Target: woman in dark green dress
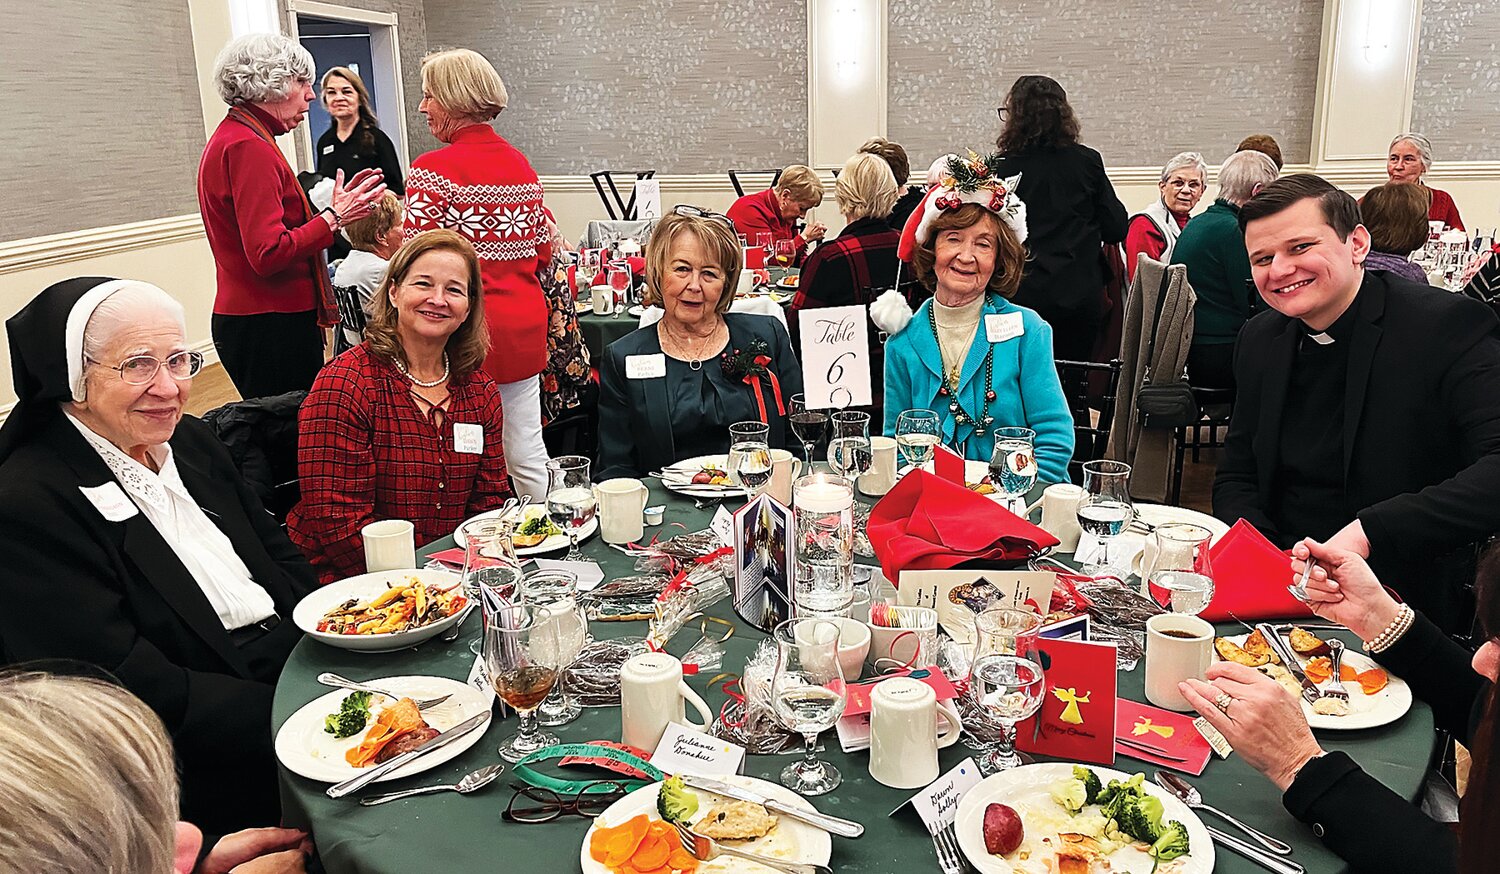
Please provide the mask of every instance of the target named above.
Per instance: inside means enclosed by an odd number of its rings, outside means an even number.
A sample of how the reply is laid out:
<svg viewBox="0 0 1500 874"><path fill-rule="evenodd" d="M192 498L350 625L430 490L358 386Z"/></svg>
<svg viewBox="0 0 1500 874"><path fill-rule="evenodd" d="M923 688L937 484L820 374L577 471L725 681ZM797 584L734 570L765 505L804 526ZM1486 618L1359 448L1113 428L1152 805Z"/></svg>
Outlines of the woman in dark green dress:
<svg viewBox="0 0 1500 874"><path fill-rule="evenodd" d="M767 422L771 447L790 447L793 441L787 422L787 405L792 395L802 391L802 376L785 327L772 317L729 312L743 256L734 226L726 217L690 207L679 207L657 224L646 250L648 293L666 311L659 323L633 332L608 346L601 369L599 478L642 476L680 459L728 452L728 426L740 421L757 420Z"/></svg>

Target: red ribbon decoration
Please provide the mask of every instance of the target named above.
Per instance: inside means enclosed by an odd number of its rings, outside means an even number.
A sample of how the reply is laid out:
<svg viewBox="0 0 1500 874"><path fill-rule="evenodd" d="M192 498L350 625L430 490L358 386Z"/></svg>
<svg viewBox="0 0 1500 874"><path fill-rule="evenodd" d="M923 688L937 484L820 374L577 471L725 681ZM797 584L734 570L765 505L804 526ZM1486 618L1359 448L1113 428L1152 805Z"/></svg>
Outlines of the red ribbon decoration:
<svg viewBox="0 0 1500 874"><path fill-rule="evenodd" d="M753 363L762 369L770 383L772 388L778 414L782 416L787 415L777 376L770 368L771 358L765 355L758 355L753 359ZM769 424L767 409L764 400L760 379L760 372L752 371L742 378L743 383L754 388L760 420L764 423Z"/></svg>

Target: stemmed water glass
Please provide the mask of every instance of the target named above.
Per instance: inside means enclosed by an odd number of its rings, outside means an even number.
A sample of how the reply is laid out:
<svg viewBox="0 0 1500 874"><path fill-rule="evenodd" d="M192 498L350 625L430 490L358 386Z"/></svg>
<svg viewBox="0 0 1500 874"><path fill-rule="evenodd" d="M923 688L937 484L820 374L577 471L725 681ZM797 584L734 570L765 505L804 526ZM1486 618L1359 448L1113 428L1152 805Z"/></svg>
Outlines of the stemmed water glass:
<svg viewBox="0 0 1500 874"><path fill-rule="evenodd" d="M1033 612L1014 608L992 608L981 614L980 620L997 609L1016 616L996 614L989 623L990 635L988 644L982 630L969 678L969 693L974 703L1000 726L998 740L979 761L981 772L988 775L1017 766L1023 762L1015 749L1016 724L1032 716L1040 709L1045 691L1044 673L1037 651L1037 637L1033 629L1041 625ZM985 623L976 620L976 628L983 628Z"/></svg>
<svg viewBox="0 0 1500 874"><path fill-rule="evenodd" d="M758 232L756 235L756 245L763 250L766 263L769 264L773 254L773 245L774 239L772 234L768 232Z"/></svg>
<svg viewBox="0 0 1500 874"><path fill-rule="evenodd" d="M1026 655L1035 652L1041 626L1041 617L1032 609L1020 607L992 606L982 611L974 620L975 646L970 667L986 656L999 655ZM1000 739L987 743L975 744L975 750L982 754L979 763L982 773L989 774L989 754L995 751Z"/></svg>
<svg viewBox="0 0 1500 874"><path fill-rule="evenodd" d="M795 258L796 248L793 239L781 239L774 242L774 255L776 263L783 268L790 266Z"/></svg>
<svg viewBox="0 0 1500 874"><path fill-rule="evenodd" d="M500 745L498 752L505 761L516 762L531 753L559 742L556 736L538 728L535 710L551 691L561 670L555 647L543 646L538 635L540 609L531 605L506 603L494 604L487 600L485 606L489 613L486 625L483 651L486 674L497 695L519 714L519 731Z"/></svg>
<svg viewBox="0 0 1500 874"><path fill-rule="evenodd" d="M895 437L898 447L909 463L915 468L922 468L933 459L934 448L941 440L939 418L935 412L925 409L911 409L900 412L897 419Z"/></svg>
<svg viewBox="0 0 1500 874"><path fill-rule="evenodd" d="M787 766L781 773L781 783L803 795L812 796L824 794L841 785L841 775L835 767L818 759L815 750L816 736L837 723L845 708L845 687L838 661L839 625L820 619L789 619L777 625L772 635L777 647L777 662L771 685L774 713L787 729L801 734L806 742L804 759Z"/></svg>
<svg viewBox="0 0 1500 874"><path fill-rule="evenodd" d="M594 280L600 270L600 253L598 249L580 249L578 260L575 266L575 276L577 280L577 286L580 290L584 288L592 288Z"/></svg>
<svg viewBox="0 0 1500 874"><path fill-rule="evenodd" d="M547 508L551 520L565 531L569 539L570 548L564 560L581 561L584 557L578 548L578 531L596 516L597 498L592 489L590 475L591 461L584 456L560 456L547 463L549 481L547 499Z"/></svg>
<svg viewBox="0 0 1500 874"><path fill-rule="evenodd" d="M1119 461L1097 460L1083 464L1083 494L1076 511L1081 530L1098 538L1100 545L1098 561L1085 567L1085 573L1096 574L1110 570L1112 566L1109 554L1109 547L1116 536L1124 530L1135 514L1129 491L1130 465Z"/></svg>
<svg viewBox="0 0 1500 874"><path fill-rule="evenodd" d="M789 403L789 421L794 434L803 445L808 466L808 472L812 471L812 459L811 454L816 445L823 440L828 425L829 415L825 410L808 409L805 393L793 394Z"/></svg>
<svg viewBox="0 0 1500 874"><path fill-rule="evenodd" d="M1005 499L1004 506L1018 515L1024 515L1024 498L1035 485L1038 473L1034 449L1036 432L1030 428L1020 427L1003 427L995 429L994 450L989 465L992 483ZM1017 512L1015 504L1019 501L1022 505L1021 511Z"/></svg>
<svg viewBox="0 0 1500 874"><path fill-rule="evenodd" d="M464 540L465 556L461 579L464 594L473 604L482 604L483 589L492 589L494 595L507 600L515 598L515 589L523 574L511 540L512 524L497 518L482 518L468 521L461 526L460 532ZM482 653L483 641L480 637L470 644L470 651L477 656Z"/></svg>
<svg viewBox="0 0 1500 874"><path fill-rule="evenodd" d="M558 681L536 711L538 723L547 727L567 724L578 718L582 710L581 705L566 694L565 671L579 655L589 638L586 614L577 599L577 577L573 573L553 569L533 572L522 579L519 589L522 602L535 608L536 627L532 636L533 649L545 655L547 661L558 663L561 673Z"/></svg>
<svg viewBox="0 0 1500 874"><path fill-rule="evenodd" d="M620 315L619 311L629 304L627 293L631 283L631 274L627 262L615 262L610 265L608 276L608 284L615 291L616 316Z"/></svg>
<svg viewBox="0 0 1500 874"><path fill-rule="evenodd" d="M730 426L730 446L726 466L734 483L745 491L749 500L757 498L769 484L772 476L772 466L768 441L769 428L766 424L758 421L738 422Z"/></svg>
<svg viewBox="0 0 1500 874"><path fill-rule="evenodd" d="M1198 615L1212 602L1215 591L1214 576L1210 560L1211 532L1205 527L1190 523L1167 523L1158 526L1149 537L1155 546L1155 555L1145 573L1148 593L1159 603L1174 613Z"/></svg>
<svg viewBox="0 0 1500 874"><path fill-rule="evenodd" d="M831 435L828 448L827 458L830 468L850 481L869 470L873 461L869 431L870 414L858 411L842 410L830 415Z"/></svg>

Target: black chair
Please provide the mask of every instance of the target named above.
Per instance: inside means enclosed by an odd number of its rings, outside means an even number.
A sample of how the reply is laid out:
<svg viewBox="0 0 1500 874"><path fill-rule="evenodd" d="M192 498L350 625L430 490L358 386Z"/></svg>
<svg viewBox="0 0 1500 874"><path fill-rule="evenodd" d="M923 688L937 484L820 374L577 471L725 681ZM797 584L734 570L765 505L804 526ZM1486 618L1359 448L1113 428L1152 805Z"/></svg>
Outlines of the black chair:
<svg viewBox="0 0 1500 874"><path fill-rule="evenodd" d="M1227 436L1227 430L1232 414L1235 393L1233 389L1192 387L1192 392L1198 404L1200 417L1197 422L1177 429L1171 503L1180 507L1181 492L1186 453L1191 448L1193 463L1199 463L1201 449L1222 447ZM1220 434L1221 427L1224 431L1222 438Z"/></svg>
<svg viewBox="0 0 1500 874"><path fill-rule="evenodd" d="M1107 447L1114 414L1122 363L1118 358L1107 363L1055 360L1055 366L1074 422L1075 448L1069 467L1070 478L1076 483L1082 483L1082 464L1104 458ZM1095 374L1105 375L1105 388L1095 407L1090 404L1090 381Z"/></svg>
<svg viewBox="0 0 1500 874"><path fill-rule="evenodd" d="M592 459L596 459L597 449L598 405L599 389L598 383L590 382L579 393L579 406L543 426L543 440L550 457L566 455L579 455Z"/></svg>
<svg viewBox="0 0 1500 874"><path fill-rule="evenodd" d="M636 210L636 196L633 184L628 201L622 196L614 177L616 173L623 177L632 173L636 181L653 178L656 171L652 170L622 171L603 170L589 174L599 196L611 220L620 220L633 221L637 219Z"/></svg>
<svg viewBox="0 0 1500 874"><path fill-rule="evenodd" d="M298 411L307 394L305 390L280 395L232 402L205 413L202 417L228 449L235 464L247 483L278 522L284 524L286 515L301 497L297 469L298 449Z"/></svg>
<svg viewBox="0 0 1500 874"><path fill-rule="evenodd" d="M744 186L739 174L753 174L757 176L770 175L770 181L766 187L774 188L780 178L782 171L780 167L772 169L732 169L727 171L732 185L738 197L743 197L746 193Z"/></svg>
<svg viewBox="0 0 1500 874"><path fill-rule="evenodd" d="M334 331L334 355L340 354L356 344L345 334L345 330L353 332L362 338L367 324L367 317L359 299L359 289L354 286L342 286L334 285L333 289L335 300L340 316L341 321Z"/></svg>

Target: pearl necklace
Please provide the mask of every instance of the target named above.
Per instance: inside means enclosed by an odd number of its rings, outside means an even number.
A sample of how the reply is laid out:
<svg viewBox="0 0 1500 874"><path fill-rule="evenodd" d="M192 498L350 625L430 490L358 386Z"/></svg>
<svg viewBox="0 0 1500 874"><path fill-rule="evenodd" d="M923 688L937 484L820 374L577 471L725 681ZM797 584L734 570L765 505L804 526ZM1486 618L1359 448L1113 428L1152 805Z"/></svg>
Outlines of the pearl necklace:
<svg viewBox="0 0 1500 874"><path fill-rule="evenodd" d="M443 356L444 369L442 374L438 379L431 381L422 381L413 376L403 362L398 358L393 359L396 367L402 374L416 386L427 388L437 387L449 379L450 372L449 359L446 351Z"/></svg>
<svg viewBox="0 0 1500 874"><path fill-rule="evenodd" d="M695 356L693 352L689 350L686 344L679 341L668 327L663 322L659 322L662 334L669 339L676 350L688 356L687 362L691 370L698 371L702 369L702 359L701 354ZM718 327L716 327L699 345L700 352L703 347L712 345L718 333Z"/></svg>

